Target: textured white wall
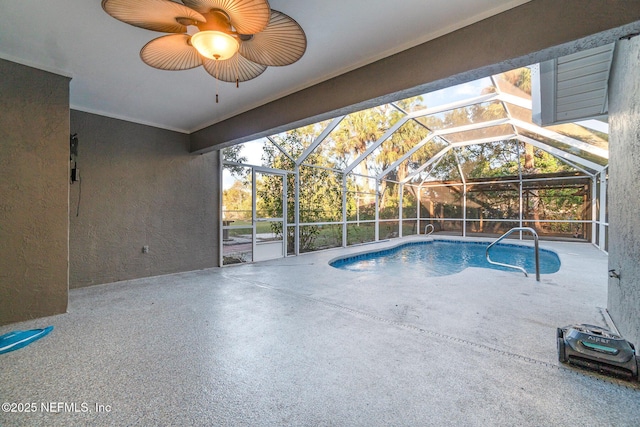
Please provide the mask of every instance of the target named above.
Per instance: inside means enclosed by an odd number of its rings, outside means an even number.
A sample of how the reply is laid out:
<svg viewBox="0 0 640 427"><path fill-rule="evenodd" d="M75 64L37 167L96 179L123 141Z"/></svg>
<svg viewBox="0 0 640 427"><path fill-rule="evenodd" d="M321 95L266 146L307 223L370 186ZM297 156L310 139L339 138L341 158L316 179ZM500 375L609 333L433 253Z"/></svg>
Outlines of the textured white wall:
<svg viewBox="0 0 640 427"><path fill-rule="evenodd" d="M69 128L69 79L0 59L0 324L9 323L66 312L68 297L68 212Z"/></svg>
<svg viewBox="0 0 640 427"><path fill-rule="evenodd" d="M78 133L79 143L78 164L81 182L73 183L70 188L70 284L71 288L211 267L218 265L218 158L215 152L202 155L188 154L189 135L71 110L71 132ZM149 253L143 253L142 247L149 246Z"/></svg>
<svg viewBox="0 0 640 427"><path fill-rule="evenodd" d="M621 333L630 341L640 347L640 104L640 36L627 40L617 42L612 75L610 81L609 105L610 141L610 182L608 190L609 210L609 269L615 269L620 275L619 279L609 278L608 308Z"/></svg>

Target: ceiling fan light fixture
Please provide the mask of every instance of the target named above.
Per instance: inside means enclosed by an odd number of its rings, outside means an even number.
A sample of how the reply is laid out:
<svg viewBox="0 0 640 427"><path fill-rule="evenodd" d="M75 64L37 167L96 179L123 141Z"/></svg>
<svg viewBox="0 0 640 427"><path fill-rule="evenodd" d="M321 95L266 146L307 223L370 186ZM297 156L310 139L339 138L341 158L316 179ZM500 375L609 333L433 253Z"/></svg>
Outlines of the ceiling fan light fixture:
<svg viewBox="0 0 640 427"><path fill-rule="evenodd" d="M191 36L191 45L205 58L217 60L227 60L235 55L239 48L239 42L232 36L220 31L208 30L200 31Z"/></svg>
<svg viewBox="0 0 640 427"><path fill-rule="evenodd" d="M142 61L152 67L163 70L184 70L202 66L218 81L237 83L252 79L263 73L268 66L283 66L292 64L300 59L305 52L307 44L306 35L298 23L286 14L271 9L268 0L101 0L104 11L119 21L144 29L171 34L155 38L147 43L140 51Z"/></svg>

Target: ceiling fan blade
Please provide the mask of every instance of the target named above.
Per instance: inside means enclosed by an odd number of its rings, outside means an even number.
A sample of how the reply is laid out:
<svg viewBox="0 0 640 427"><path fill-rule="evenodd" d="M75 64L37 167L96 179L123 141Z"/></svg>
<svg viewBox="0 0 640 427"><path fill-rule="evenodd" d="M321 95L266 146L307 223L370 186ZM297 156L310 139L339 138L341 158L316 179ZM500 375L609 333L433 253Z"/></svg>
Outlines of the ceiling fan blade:
<svg viewBox="0 0 640 427"><path fill-rule="evenodd" d="M159 32L178 33L184 33L187 29L184 23L189 21L202 22L206 22L205 18L199 13L186 6L167 0L102 0L102 7L108 14L117 19L128 24L138 27ZM179 18L182 22L177 22Z"/></svg>
<svg viewBox="0 0 640 427"><path fill-rule="evenodd" d="M140 53L140 57L144 62L152 67L164 70L184 70L193 68L202 65L202 58L198 53L196 49L189 44L190 35L186 34L172 34L153 39L143 47Z"/></svg>
<svg viewBox="0 0 640 427"><path fill-rule="evenodd" d="M203 65L207 72L221 81L236 83L236 77L240 83L252 79L262 74L266 70L267 66L255 63L247 59L236 53L233 57L227 60L215 60L203 59Z"/></svg>
<svg viewBox="0 0 640 427"><path fill-rule="evenodd" d="M231 23L238 33L245 34L252 34L260 32L267 26L270 16L270 7L267 0L182 0L185 5L201 13L205 14L209 12L213 9L219 9L224 11L229 17Z"/></svg>
<svg viewBox="0 0 640 427"><path fill-rule="evenodd" d="M297 22L284 13L272 10L270 22L263 31L251 36L241 36L241 43L239 52L248 59L254 62L270 66L282 66L291 64L297 61L302 57L306 50L307 43L306 36L303 30Z"/></svg>

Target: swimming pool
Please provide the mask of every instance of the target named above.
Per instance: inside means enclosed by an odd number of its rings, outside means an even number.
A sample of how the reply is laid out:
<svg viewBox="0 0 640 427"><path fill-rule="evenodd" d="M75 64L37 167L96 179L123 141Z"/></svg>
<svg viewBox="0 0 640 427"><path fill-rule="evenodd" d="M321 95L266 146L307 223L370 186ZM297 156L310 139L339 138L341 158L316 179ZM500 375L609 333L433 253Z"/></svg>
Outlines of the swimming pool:
<svg viewBox="0 0 640 427"><path fill-rule="evenodd" d="M517 270L509 268L493 265L487 262L485 254L489 242L478 242L443 240L410 242L388 249L343 257L329 262L333 267L356 272L374 272L384 270L391 270L410 265L413 270L426 276L433 277L455 274L469 267L478 267L517 272ZM533 247L521 245L504 243L495 245L491 250L490 255L493 261L521 266L529 273L535 274L535 257ZM540 274L551 274L557 272L560 267L560 260L557 254L549 250L539 249Z"/></svg>

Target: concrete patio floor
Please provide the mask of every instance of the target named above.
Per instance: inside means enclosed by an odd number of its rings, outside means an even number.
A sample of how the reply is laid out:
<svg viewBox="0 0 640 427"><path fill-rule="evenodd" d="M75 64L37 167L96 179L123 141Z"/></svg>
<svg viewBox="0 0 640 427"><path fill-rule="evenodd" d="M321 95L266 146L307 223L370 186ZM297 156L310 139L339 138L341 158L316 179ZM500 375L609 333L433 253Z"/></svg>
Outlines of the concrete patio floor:
<svg viewBox="0 0 640 427"><path fill-rule="evenodd" d="M558 364L556 352L556 327L576 323L590 323L606 326L607 256L587 243L541 242L541 247L557 251L563 264L559 273L543 275L541 283L516 272L472 268L451 276L422 278L408 270L400 276L388 274L357 273L332 268L327 262L336 256L399 244L395 241L305 255L266 262L169 275L72 290L68 314L0 327L0 333L55 325L52 334L20 350L0 355L0 401L36 405L32 413L0 412L0 426L60 426L89 425L165 426L212 425L390 426L458 425L471 426L637 426L640 419L640 384L613 379Z"/></svg>

